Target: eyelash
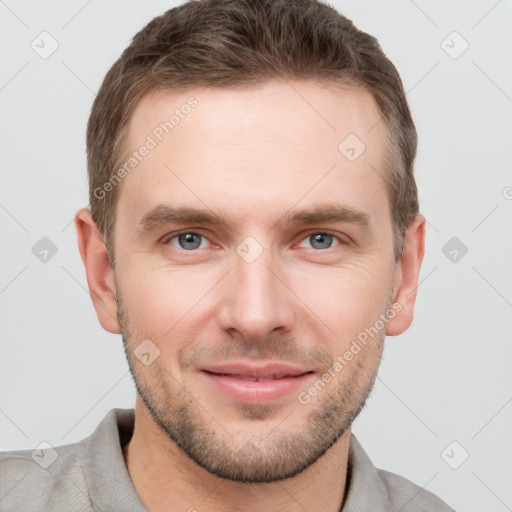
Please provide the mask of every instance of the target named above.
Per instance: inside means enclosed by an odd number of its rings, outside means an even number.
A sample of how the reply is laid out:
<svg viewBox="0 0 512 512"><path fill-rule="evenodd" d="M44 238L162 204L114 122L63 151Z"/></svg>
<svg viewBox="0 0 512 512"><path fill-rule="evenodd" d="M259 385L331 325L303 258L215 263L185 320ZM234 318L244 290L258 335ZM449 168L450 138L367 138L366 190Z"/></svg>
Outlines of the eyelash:
<svg viewBox="0 0 512 512"><path fill-rule="evenodd" d="M333 232L326 230L312 230L302 235L301 242L309 237L314 234L330 235L340 243L333 246L325 249L321 249L307 248L316 253L320 253L329 251L329 250L342 245L346 245L348 242ZM170 241L174 239L183 234L193 234L198 235L207 240L211 244L212 244L211 240L204 234L200 231L184 230L179 232L169 235L163 238L161 242L165 245L168 245ZM181 251L185 253L190 253L192 254L198 252L199 249L187 250L172 246L172 247Z"/></svg>

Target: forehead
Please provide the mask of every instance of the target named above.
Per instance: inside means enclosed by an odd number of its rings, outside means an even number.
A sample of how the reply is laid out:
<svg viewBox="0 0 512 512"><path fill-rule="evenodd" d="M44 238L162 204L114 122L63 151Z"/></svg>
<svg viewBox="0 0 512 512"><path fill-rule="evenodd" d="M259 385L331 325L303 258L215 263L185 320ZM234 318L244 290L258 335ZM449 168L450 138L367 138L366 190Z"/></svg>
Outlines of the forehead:
<svg viewBox="0 0 512 512"><path fill-rule="evenodd" d="M310 81L284 82L274 81L249 88L198 88L180 92L164 90L153 92L140 101L131 118L126 144L126 159L138 152L136 164L123 180L119 201L121 210L139 219L153 206L170 202L211 208L231 206L239 213L239 217L276 213L279 205L288 209L300 200L302 208L326 196L342 196L345 201L360 200L364 190L366 206L375 208L387 208L387 195L384 182L386 133L376 101L369 92L361 88L338 88Z"/></svg>
<svg viewBox="0 0 512 512"><path fill-rule="evenodd" d="M172 144L172 139L178 140L187 127L193 128L198 139L205 134L210 140L229 143L286 142L305 145L307 139L310 145L333 145L351 130L367 142L380 137L384 123L379 123L381 116L375 99L365 88L306 81L285 82L281 81L272 81L252 87L197 88L179 92L167 90L156 90L141 99L133 112L130 122L127 143L128 148L135 149L145 136L152 135L158 142Z"/></svg>

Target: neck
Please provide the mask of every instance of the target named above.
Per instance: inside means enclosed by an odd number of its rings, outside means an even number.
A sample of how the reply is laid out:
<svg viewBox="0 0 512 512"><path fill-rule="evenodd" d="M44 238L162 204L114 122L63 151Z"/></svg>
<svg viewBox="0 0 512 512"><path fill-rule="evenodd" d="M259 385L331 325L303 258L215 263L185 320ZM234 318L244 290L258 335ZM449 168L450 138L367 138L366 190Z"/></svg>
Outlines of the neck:
<svg viewBox="0 0 512 512"><path fill-rule="evenodd" d="M344 498L350 436L350 427L316 463L294 477L272 483L252 484L235 482L217 477L195 463L173 442L166 435L154 421L146 407L137 395L135 411L135 423L133 435L129 443L123 447L123 453L128 471L136 491L148 512L168 511L171 505L173 509L193 512L210 511L235 511L254 512L263 510L271 512L304 512L340 512Z"/></svg>

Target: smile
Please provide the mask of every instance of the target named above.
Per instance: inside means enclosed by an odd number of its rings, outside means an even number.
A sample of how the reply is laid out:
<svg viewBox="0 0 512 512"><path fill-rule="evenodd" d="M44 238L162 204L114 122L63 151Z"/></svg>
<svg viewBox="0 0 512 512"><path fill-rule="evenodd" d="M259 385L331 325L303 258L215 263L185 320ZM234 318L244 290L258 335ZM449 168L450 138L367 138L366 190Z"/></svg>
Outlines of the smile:
<svg viewBox="0 0 512 512"><path fill-rule="evenodd" d="M295 393L309 379L315 374L312 370L294 367L287 365L273 363L257 367L243 364L231 364L212 366L202 369L200 373L207 379L208 384L225 397L238 403L255 404L271 403L279 399L285 398Z"/></svg>

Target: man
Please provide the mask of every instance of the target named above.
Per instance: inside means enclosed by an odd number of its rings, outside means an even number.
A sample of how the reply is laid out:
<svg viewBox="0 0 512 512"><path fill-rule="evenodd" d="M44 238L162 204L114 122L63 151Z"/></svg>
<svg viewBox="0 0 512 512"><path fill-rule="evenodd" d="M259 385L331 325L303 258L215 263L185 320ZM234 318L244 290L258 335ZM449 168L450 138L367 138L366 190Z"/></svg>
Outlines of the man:
<svg viewBox="0 0 512 512"><path fill-rule="evenodd" d="M54 449L58 458L47 467L36 462L32 451L2 453L2 510L165 510L324 511L447 511L452 509L431 493L397 475L376 469L350 430L370 394L380 363L385 336L402 334L411 325L425 238L425 220L419 213L413 167L417 138L399 75L374 40L333 9L317 1L215 0L189 2L156 18L138 34L106 76L89 118L87 141L91 209L81 209L74 220L92 299L101 325L109 332L121 334L137 391L135 410L113 409L87 440Z"/></svg>

